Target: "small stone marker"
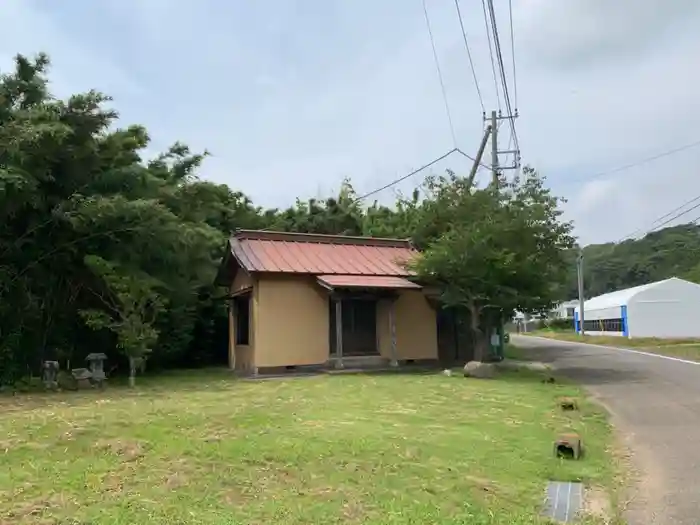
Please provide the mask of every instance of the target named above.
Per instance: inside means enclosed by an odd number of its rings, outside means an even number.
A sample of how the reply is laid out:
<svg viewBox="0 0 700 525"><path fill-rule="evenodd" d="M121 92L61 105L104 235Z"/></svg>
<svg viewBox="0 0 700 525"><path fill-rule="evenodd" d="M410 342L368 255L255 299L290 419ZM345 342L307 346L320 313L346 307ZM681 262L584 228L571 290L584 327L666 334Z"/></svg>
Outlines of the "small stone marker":
<svg viewBox="0 0 700 525"><path fill-rule="evenodd" d="M560 434L554 444L554 452L555 456L564 458L579 459L582 451L582 444L580 436L574 433L566 433L564 434Z"/></svg>
<svg viewBox="0 0 700 525"><path fill-rule="evenodd" d="M104 363L108 357L103 353L90 353L85 358L90 369L91 377L92 382L96 383L98 387L102 388L106 379L106 375L104 371Z"/></svg>
<svg viewBox="0 0 700 525"><path fill-rule="evenodd" d="M42 380L45 386L45 388L49 390L58 388L58 377L59 365L58 361L45 361L43 366L42 375Z"/></svg>

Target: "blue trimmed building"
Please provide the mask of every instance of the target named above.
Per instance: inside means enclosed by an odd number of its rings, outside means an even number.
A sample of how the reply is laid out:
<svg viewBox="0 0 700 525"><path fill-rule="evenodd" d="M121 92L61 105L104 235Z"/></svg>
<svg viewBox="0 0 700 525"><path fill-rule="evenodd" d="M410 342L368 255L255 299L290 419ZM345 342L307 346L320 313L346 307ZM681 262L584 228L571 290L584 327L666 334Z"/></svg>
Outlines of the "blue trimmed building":
<svg viewBox="0 0 700 525"><path fill-rule="evenodd" d="M700 285L676 277L606 294L584 301L584 328L586 334L628 337L683 338L700 338ZM576 306L574 314L574 328L580 334L580 309Z"/></svg>

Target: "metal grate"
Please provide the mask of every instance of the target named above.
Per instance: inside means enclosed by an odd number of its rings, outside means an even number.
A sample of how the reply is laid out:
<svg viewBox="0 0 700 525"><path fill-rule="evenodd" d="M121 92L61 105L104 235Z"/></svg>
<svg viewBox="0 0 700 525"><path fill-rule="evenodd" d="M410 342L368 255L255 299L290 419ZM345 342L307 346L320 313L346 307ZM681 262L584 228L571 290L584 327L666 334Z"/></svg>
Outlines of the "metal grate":
<svg viewBox="0 0 700 525"><path fill-rule="evenodd" d="M545 505L543 515L556 521L563 523L572 523L575 519L582 506L583 500L583 486L581 483L569 482L549 482L547 487Z"/></svg>

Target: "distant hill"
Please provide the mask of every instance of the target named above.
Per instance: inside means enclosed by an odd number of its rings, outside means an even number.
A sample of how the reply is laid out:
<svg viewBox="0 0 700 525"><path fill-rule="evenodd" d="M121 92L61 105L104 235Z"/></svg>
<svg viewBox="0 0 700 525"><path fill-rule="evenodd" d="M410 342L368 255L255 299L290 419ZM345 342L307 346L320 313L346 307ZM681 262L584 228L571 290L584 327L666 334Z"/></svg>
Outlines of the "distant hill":
<svg viewBox="0 0 700 525"><path fill-rule="evenodd" d="M649 234L639 240L628 240L618 244L612 243L589 245L584 248L584 273L586 297L591 297L613 291L677 276L700 283L700 225L687 224L663 229ZM578 296L575 259L576 254L572 253L571 274L566 284L564 298L574 298Z"/></svg>

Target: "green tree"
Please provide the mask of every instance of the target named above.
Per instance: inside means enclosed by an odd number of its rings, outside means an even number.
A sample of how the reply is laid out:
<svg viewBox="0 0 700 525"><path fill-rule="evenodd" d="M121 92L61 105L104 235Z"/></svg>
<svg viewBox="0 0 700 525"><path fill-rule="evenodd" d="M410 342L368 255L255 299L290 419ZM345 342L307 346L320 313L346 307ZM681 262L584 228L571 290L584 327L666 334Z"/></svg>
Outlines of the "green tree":
<svg viewBox="0 0 700 525"><path fill-rule="evenodd" d="M195 171L206 155L193 153L179 143L152 161L142 160L142 151L150 144L146 130L140 126L116 127L118 114L107 106L109 97L93 91L61 100L50 97L46 73L50 61L44 54L32 59L18 55L14 71L0 75L0 328L0 381L9 382L40 368L40 361L51 355L79 359L96 346L108 348L112 342L108 334L86 330L79 312L93 309L94 292L101 287L84 261L89 255L149 276L164 284L161 293L170 307L157 318L156 326L177 325L181 330L161 330L153 355L160 356L166 351L182 355L193 350L192 335L197 324L203 287L211 287L211 278L224 245L224 230L240 220L256 225L258 212L243 195L196 180ZM223 304L215 312L223 318Z"/></svg>
<svg viewBox="0 0 700 525"><path fill-rule="evenodd" d="M423 201L422 203L419 190L415 189L409 199L399 194L393 207L380 205L375 201L366 211L363 229L363 233L370 236L390 238L412 239L416 241L416 232L419 227Z"/></svg>
<svg viewBox="0 0 700 525"><path fill-rule="evenodd" d="M464 308L470 312L471 326L475 336L475 361L483 360L488 349L490 330L501 319L510 316L515 309L533 313L548 309L557 299L557 284L565 277L567 270L567 250L573 246L572 225L561 220L559 201L544 186L542 180L534 170L525 167L521 178L496 189L475 190L469 187L466 180L453 174L431 180L429 188L433 198L424 205L423 223L420 229L426 236L427 247L415 263L414 268L421 279L439 287L444 306Z"/></svg>
<svg viewBox="0 0 700 525"><path fill-rule="evenodd" d="M342 184L337 196L324 199L311 199L307 201L297 200L294 206L278 212L268 211L269 229L282 231L306 233L345 235L362 235L363 231L364 212L359 203L355 192L350 182L346 180Z"/></svg>
<svg viewBox="0 0 700 525"><path fill-rule="evenodd" d="M132 269L125 268L96 256L87 256L85 260L86 265L104 285L103 293L93 292L103 309L93 309L81 310L80 314L90 328L98 330L107 329L115 334L118 346L129 359L129 385L134 387L137 367L144 362L158 338L158 332L154 326L156 318L165 306L157 290L162 284L147 275Z"/></svg>

